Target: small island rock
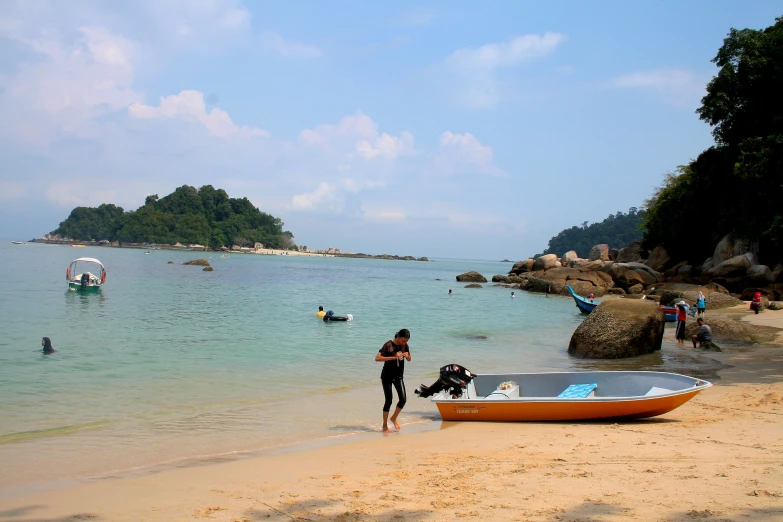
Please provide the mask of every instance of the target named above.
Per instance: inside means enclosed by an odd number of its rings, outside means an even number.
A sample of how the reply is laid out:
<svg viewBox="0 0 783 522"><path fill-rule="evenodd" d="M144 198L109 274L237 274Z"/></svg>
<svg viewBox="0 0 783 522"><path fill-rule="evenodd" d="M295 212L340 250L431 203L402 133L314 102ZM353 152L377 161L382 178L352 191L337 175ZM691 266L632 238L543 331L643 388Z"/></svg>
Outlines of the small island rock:
<svg viewBox="0 0 783 522"><path fill-rule="evenodd" d="M476 283L472 283L467 285L463 288L483 288L482 285Z"/></svg>
<svg viewBox="0 0 783 522"><path fill-rule="evenodd" d="M191 260L184 262L183 265L205 266L206 267L211 266L207 259L201 258L202 259Z"/></svg>
<svg viewBox="0 0 783 522"><path fill-rule="evenodd" d="M214 270L211 266L207 266L203 268L203 272L204 271L210 272Z"/></svg>
<svg viewBox="0 0 783 522"><path fill-rule="evenodd" d="M456 281L460 282L486 283L487 279L479 273L475 271L470 271L456 276Z"/></svg>

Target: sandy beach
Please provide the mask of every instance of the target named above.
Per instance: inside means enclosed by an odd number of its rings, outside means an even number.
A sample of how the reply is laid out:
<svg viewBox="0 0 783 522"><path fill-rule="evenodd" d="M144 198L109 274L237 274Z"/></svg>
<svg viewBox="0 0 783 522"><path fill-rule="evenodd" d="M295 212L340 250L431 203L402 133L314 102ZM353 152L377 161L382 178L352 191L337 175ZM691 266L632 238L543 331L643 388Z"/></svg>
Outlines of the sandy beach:
<svg viewBox="0 0 783 522"><path fill-rule="evenodd" d="M682 407L658 418L637 421L574 423L433 423L430 429L384 435L369 434L338 443L243 459L96 480L0 501L0 520L210 520L243 521L337 520L341 521L454 520L783 520L783 351L777 342L755 347L730 347L709 356L727 365L716 384ZM783 328L783 311L752 315L745 305L713 313L765 326Z"/></svg>

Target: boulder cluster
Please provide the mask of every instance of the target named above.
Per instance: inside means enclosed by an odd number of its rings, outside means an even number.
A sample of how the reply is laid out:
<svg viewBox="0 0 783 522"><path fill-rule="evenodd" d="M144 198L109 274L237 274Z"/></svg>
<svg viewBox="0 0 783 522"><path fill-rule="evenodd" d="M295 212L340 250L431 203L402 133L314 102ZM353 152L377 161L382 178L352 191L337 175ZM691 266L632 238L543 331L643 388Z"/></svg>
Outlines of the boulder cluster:
<svg viewBox="0 0 783 522"><path fill-rule="evenodd" d="M754 292L759 291L770 301L780 300L783 295L783 264L778 264L773 268L758 263L758 255L751 242L727 235L718 243L712 256L699 263L673 260L663 245L647 253L638 242L620 249L612 249L606 244L594 245L587 259L579 258L575 251L567 252L558 258L554 253L516 262L507 275L492 276L492 282L512 285L523 290L567 294L566 285L570 285L579 295L593 294L597 297L607 294L632 295L655 293L659 295L667 289L675 293L671 298L680 297L689 292L700 289L707 294L724 294L725 298L715 298L716 302L722 299L726 301L725 306L738 303L737 299L749 300ZM672 300L662 297L661 303Z"/></svg>

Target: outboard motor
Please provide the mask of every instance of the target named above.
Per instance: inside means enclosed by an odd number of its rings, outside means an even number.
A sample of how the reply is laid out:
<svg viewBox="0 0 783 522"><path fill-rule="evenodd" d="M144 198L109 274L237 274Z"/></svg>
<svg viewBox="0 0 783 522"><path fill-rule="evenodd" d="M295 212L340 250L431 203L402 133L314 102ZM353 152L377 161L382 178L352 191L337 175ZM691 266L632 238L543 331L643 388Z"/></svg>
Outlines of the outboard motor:
<svg viewBox="0 0 783 522"><path fill-rule="evenodd" d="M449 388L452 399L461 397L463 388L477 375L462 366L455 364L450 364L440 368L440 376L438 380L430 386L422 385L413 392L424 399Z"/></svg>
<svg viewBox="0 0 783 522"><path fill-rule="evenodd" d="M80 283L81 285L81 289L83 292L86 288L89 282L89 274L86 272L81 275Z"/></svg>

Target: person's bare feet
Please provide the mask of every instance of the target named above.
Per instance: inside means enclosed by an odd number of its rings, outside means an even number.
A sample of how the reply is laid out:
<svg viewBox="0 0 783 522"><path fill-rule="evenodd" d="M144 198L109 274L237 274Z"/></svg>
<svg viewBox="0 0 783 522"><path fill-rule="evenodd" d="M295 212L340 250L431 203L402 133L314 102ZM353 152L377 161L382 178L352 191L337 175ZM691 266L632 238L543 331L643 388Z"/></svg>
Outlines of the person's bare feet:
<svg viewBox="0 0 783 522"><path fill-rule="evenodd" d="M387 435L392 433L392 431L387 425L383 425L382 428L383 433Z"/></svg>
<svg viewBox="0 0 783 522"><path fill-rule="evenodd" d="M401 429L399 424L396 419L390 419L396 430L398 431Z"/></svg>

